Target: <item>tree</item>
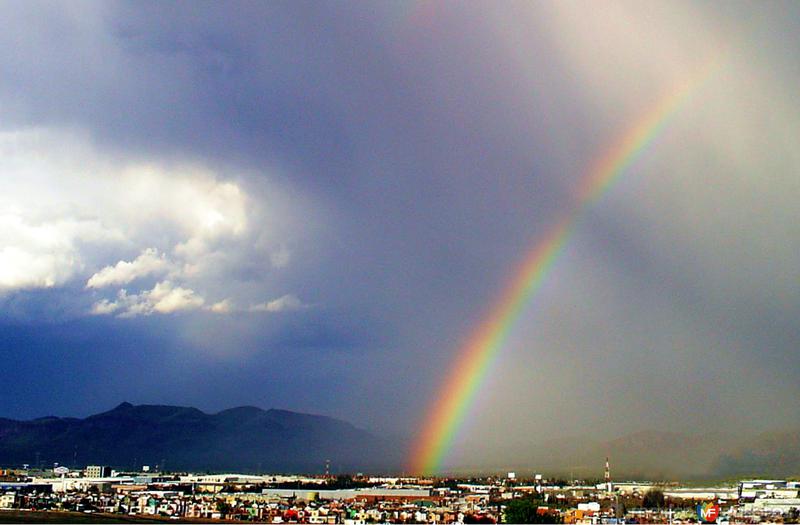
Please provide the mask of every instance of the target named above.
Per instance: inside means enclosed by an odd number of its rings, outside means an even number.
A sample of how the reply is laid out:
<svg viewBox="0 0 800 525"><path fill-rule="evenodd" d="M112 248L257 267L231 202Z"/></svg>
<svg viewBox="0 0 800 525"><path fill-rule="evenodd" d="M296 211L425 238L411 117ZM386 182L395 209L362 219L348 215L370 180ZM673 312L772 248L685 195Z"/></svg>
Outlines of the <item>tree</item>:
<svg viewBox="0 0 800 525"><path fill-rule="evenodd" d="M222 519L224 519L231 512L232 508L230 504L223 500L218 500L216 504L217 511L219 511L221 515Z"/></svg>
<svg viewBox="0 0 800 525"><path fill-rule="evenodd" d="M642 505L646 508L652 509L653 508L661 508L665 507L665 497L663 491L659 489L651 489L646 492L644 496Z"/></svg>
<svg viewBox="0 0 800 525"><path fill-rule="evenodd" d="M561 518L559 515L547 514L539 514L537 511L540 501L532 498L527 497L517 499L510 501L506 507L505 518L505 523L529 523L533 524L540 523L561 523Z"/></svg>

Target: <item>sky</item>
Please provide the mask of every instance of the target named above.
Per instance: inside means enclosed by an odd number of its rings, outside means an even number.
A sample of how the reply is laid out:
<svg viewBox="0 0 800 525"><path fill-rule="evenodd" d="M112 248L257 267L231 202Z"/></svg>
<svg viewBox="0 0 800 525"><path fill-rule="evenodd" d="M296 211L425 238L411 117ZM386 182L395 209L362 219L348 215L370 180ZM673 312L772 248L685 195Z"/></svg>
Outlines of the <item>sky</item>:
<svg viewBox="0 0 800 525"><path fill-rule="evenodd" d="M244 404L337 416L384 435L414 436L465 339L485 316L523 258L569 204L592 165L663 95L710 62L715 70L620 178L591 206L538 294L524 309L475 398L449 460L451 464L525 456L538 441L589 432L612 437L643 429L692 431L796 427L800 406L786 401L800 396L800 190L799 7L796 3L578 2L62 2L0 3L0 183L0 417L87 416L122 402L191 405L211 412Z"/></svg>

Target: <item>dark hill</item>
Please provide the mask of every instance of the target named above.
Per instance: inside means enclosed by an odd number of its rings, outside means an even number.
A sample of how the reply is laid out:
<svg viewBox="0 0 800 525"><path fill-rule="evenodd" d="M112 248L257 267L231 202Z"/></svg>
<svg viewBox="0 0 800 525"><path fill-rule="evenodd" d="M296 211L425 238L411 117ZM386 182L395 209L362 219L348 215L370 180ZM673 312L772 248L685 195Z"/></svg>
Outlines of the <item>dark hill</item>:
<svg viewBox="0 0 800 525"><path fill-rule="evenodd" d="M334 471L369 471L390 469L399 464L398 447L346 422L327 417L273 409L265 410L254 407L239 407L208 415L196 408L122 403L114 409L82 419L49 417L28 421L0 419L0 465L36 464L51 465L55 462L67 465L103 464L127 469L147 465L163 465L170 470L215 470L302 472L320 472L329 458Z"/></svg>

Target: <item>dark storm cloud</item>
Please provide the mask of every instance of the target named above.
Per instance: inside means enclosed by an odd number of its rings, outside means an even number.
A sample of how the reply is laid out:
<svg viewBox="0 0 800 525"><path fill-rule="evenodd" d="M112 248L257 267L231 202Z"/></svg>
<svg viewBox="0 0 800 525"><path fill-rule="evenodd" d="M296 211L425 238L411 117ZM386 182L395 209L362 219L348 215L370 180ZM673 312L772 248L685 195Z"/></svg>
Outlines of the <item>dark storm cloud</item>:
<svg viewBox="0 0 800 525"><path fill-rule="evenodd" d="M208 409L249 403L330 413L376 428L409 431L469 331L484 316L511 272L566 206L590 164L661 91L683 78L699 56L724 41L734 64L632 169L635 173L589 212L536 303L523 316L479 405L474 418L497 422L511 437L478 430L475 438L494 445L533 432L547 413L546 435L588 420L610 429L634 422L608 416L610 398L650 427L690 426L714 409L730 422L736 404L764 393L742 373L766 348L771 359L751 377L774 377L777 388L790 388L798 334L791 321L800 309L796 287L788 287L798 235L780 228L794 217L792 173L797 161L779 139L761 147L744 120L764 114L764 128L780 138L797 127L788 116L798 109L780 83L797 75L789 59L790 17L766 17L749 27L737 14L750 8L737 4L721 19L692 5L661 6L655 19L635 4L611 4L589 22L579 5L406 4L314 3L17 3L0 6L7 28L0 36L0 113L3 131L44 130L45 139L6 139L22 165L46 156L40 176L67 202L99 202L92 233L86 223L13 213L20 252L37 260L55 252L32 276L13 274L2 300L4 353L13 372L35 377L26 390L5 390L4 415L83 414L123 401L193 404ZM88 278L105 267L134 260L149 248L168 259L173 284L205 299L201 307L129 319L85 316L93 303L119 300L115 290L82 290ZM163 202L147 209L157 220L118 214L137 178L122 167L152 165ZM778 158L758 199L744 177L766 157ZM304 308L258 315L250 307L293 294ZM126 292L142 299L167 277L148 275ZM759 45L751 36L775 25L788 37ZM223 230L196 227L210 212L223 214ZM736 215L740 209L775 210L758 223ZM678 401L697 404L685 422L673 422ZM518 410L532 414L515 428L500 423ZM715 361L724 384L693 363ZM228 299L230 312L219 316L203 310ZM750 252L754 245L771 254L761 266ZM571 416L560 422L546 406L563 407ZM191 208L185 194L214 197ZM562 385L570 383L575 399L563 400ZM73 181L68 176L86 164L88 172ZM49 152L63 142L68 153Z"/></svg>

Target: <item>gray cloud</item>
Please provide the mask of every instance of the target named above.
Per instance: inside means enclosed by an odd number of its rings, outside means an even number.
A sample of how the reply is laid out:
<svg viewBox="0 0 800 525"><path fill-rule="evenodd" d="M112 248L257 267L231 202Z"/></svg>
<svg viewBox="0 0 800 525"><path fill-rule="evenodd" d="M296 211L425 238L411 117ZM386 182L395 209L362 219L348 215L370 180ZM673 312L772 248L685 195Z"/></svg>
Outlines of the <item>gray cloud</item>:
<svg viewBox="0 0 800 525"><path fill-rule="evenodd" d="M797 128L797 8L787 2L765 11L740 2L723 5L608 3L588 17L581 3L439 4L429 10L385 5L367 11L355 4L139 4L52 4L21 2L0 5L9 29L0 36L1 175L11 189L0 195L0 287L3 315L18 320L58 296L76 327L128 326L126 345L104 347L124 362L155 326L166 326L163 351L176 360L191 354L197 377L215 376L214 393L172 374L181 387L152 393L151 400L203 403L272 403L330 413L383 429L410 433L441 378L520 260L566 206L592 163L660 96L711 59L721 62L717 71L602 199L586 215L541 292L520 318L472 412L470 429L454 459L479 450L489 464L504 445L518 454L534 451L526 436L552 437L589 427L614 435L637 428L695 429L712 412L721 427L733 428L744 411L751 426L769 426L798 418L791 406L768 415L757 408L771 391L796 392L798 295ZM288 359L318 358L322 368L287 385L277 374L250 400L236 392L251 365L286 371ZM157 313L159 300L178 290L174 305L195 305L179 314L116 319L123 312ZM44 399L15 397L10 402L50 413ZM248 304L284 315L256 315Z"/></svg>
<svg viewBox="0 0 800 525"><path fill-rule="evenodd" d="M277 312L298 310L307 307L302 301L292 294L286 294L276 299L263 303L251 306L248 310L255 312Z"/></svg>

